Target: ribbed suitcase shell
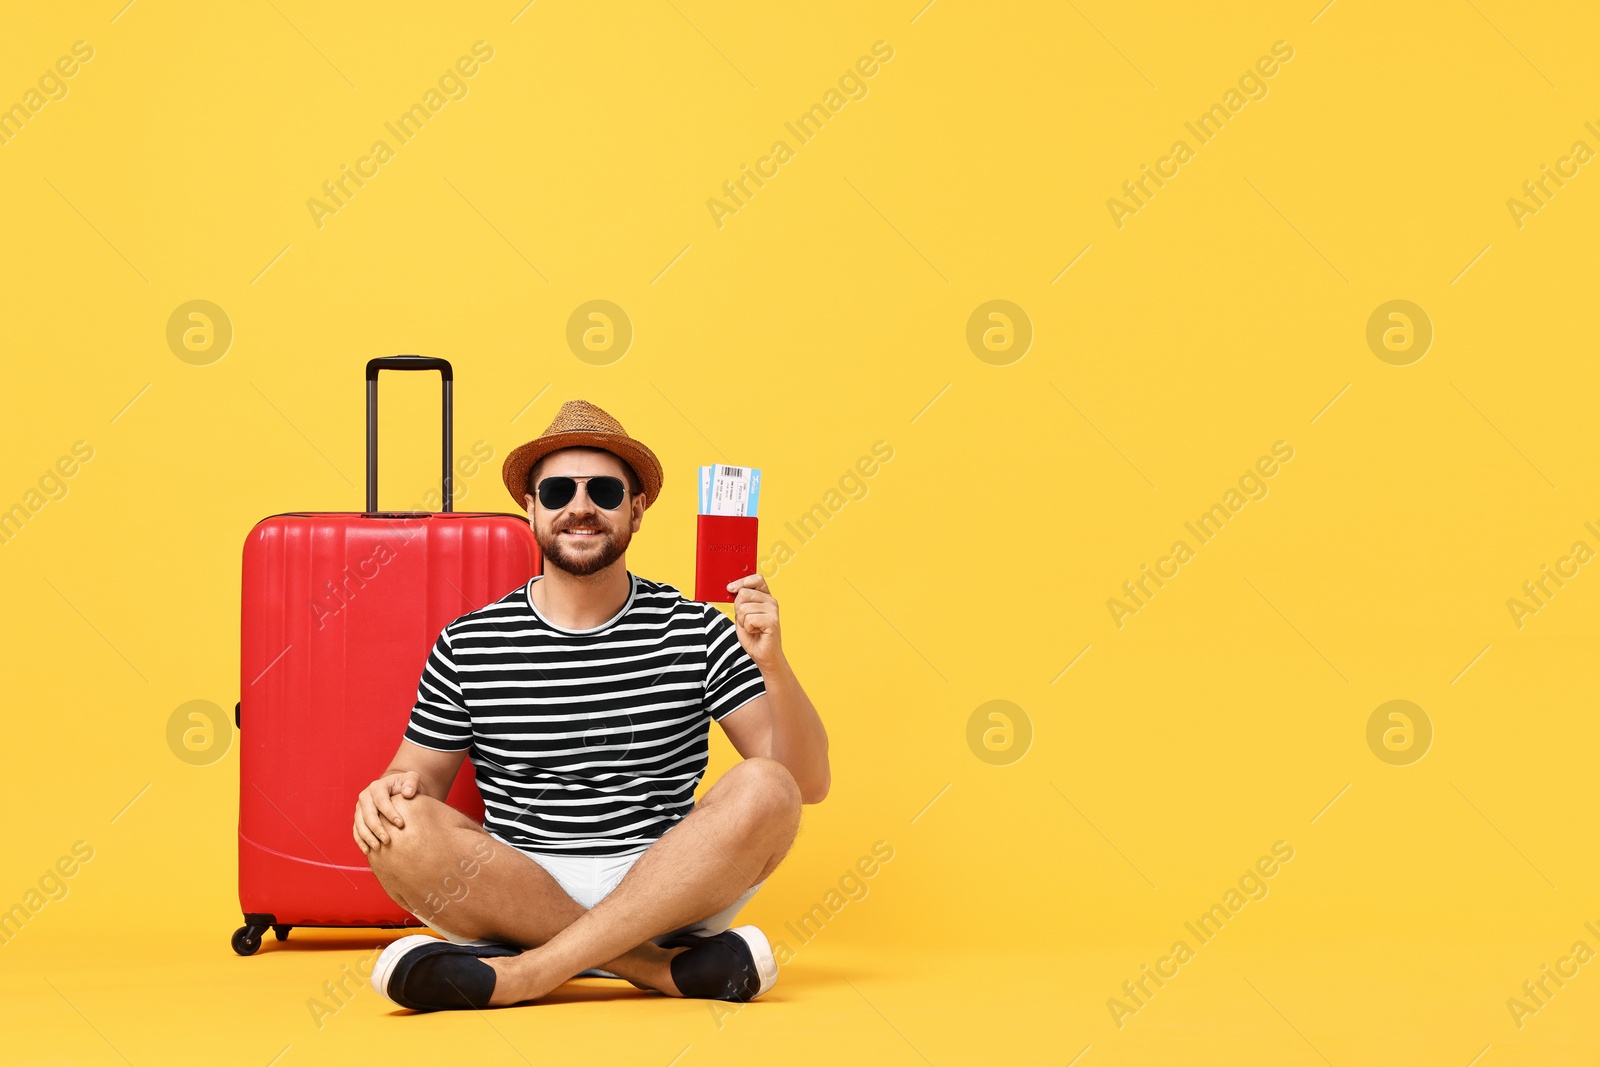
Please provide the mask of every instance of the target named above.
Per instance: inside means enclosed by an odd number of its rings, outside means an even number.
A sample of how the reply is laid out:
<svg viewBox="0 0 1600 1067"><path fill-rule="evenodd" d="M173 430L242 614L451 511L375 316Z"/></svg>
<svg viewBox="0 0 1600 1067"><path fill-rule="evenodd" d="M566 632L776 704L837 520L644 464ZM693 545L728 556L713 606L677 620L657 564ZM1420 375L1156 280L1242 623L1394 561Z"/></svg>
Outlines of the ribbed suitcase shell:
<svg viewBox="0 0 1600 1067"><path fill-rule="evenodd" d="M284 925L331 926L419 925L380 886L351 835L357 794L384 771L400 743L425 660L442 628L460 615L487 605L541 572L538 547L525 517L490 513L290 513L265 518L250 531L243 554L240 738L239 894L242 910ZM469 759L448 794L449 803L480 821L484 813Z"/></svg>

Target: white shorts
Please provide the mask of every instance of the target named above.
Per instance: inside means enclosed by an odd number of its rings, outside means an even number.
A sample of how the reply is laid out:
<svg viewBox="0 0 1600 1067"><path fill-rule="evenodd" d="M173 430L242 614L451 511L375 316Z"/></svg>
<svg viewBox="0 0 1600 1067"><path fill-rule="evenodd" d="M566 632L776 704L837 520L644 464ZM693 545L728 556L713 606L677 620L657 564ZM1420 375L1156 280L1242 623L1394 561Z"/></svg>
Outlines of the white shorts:
<svg viewBox="0 0 1600 1067"><path fill-rule="evenodd" d="M551 876L565 893L586 910L592 908L613 891L646 849L618 857L593 857L538 853L515 845L491 834L499 842L515 849L535 862ZM765 883L759 881L721 911L702 920L652 938L657 944L681 933L715 934L727 930L738 913ZM468 939L451 933L418 916L427 926L446 940L463 945L485 945L497 943L490 939Z"/></svg>

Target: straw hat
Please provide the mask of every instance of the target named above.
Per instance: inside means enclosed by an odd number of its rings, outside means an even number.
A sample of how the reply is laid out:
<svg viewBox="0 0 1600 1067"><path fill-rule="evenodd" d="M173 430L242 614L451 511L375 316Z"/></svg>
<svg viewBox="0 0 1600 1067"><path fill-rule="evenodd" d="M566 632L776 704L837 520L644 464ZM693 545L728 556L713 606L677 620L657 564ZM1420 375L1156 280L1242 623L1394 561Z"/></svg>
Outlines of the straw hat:
<svg viewBox="0 0 1600 1067"><path fill-rule="evenodd" d="M507 456L502 471L504 484L521 510L526 510L527 476L539 459L559 449L582 446L600 448L613 453L633 470L640 480L647 509L654 501L663 485L663 470L654 453L642 443L628 436L619 422L601 408L581 399L564 402L552 422L540 436L518 447Z"/></svg>

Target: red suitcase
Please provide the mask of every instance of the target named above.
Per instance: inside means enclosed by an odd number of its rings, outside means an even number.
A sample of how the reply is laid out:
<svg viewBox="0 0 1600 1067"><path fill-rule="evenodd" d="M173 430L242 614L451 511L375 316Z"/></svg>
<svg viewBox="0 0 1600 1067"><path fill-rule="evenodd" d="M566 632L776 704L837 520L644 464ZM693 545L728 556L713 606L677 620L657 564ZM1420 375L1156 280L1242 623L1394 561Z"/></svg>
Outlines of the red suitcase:
<svg viewBox="0 0 1600 1067"><path fill-rule="evenodd" d="M282 941L292 926L397 928L422 924L387 897L351 835L357 793L385 770L402 737L426 658L442 628L459 616L494 601L541 571L541 557L525 514L452 512L452 368L443 358L397 356L370 360L366 368L367 432L366 512L356 513L292 513L270 516L253 527L243 549L241 697L235 713L240 735L239 895L245 925L233 934L232 947L242 956L255 952L267 927ZM443 383L443 512L379 512L377 508L377 380L380 370L438 370ZM480 821L484 811L469 760L453 785L447 802Z"/></svg>

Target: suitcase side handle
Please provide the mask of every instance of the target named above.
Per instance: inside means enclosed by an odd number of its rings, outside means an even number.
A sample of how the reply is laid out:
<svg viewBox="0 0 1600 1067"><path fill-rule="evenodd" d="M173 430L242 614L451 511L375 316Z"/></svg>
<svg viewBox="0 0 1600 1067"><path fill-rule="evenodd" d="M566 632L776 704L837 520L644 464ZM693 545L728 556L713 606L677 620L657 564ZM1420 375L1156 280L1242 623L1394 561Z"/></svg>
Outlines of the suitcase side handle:
<svg viewBox="0 0 1600 1067"><path fill-rule="evenodd" d="M366 424L367 430L366 513L377 513L377 462L378 440L377 417L377 388L379 372L383 370L418 371L438 370L441 374L442 392L442 512L452 512L452 479L451 474L452 446L453 372L450 362L441 358L411 355L372 358L366 364Z"/></svg>

